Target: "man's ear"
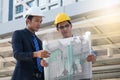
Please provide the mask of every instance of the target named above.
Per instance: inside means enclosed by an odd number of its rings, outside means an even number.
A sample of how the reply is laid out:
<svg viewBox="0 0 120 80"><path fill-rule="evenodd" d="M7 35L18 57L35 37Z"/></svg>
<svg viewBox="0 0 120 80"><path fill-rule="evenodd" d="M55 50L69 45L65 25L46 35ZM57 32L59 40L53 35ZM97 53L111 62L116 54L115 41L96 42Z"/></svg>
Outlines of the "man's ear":
<svg viewBox="0 0 120 80"><path fill-rule="evenodd" d="M59 30L56 26L56 30L59 31Z"/></svg>
<svg viewBox="0 0 120 80"><path fill-rule="evenodd" d="M72 24L70 24L70 25L72 29Z"/></svg>
<svg viewBox="0 0 120 80"><path fill-rule="evenodd" d="M30 20L28 19L26 19L26 23L29 24Z"/></svg>

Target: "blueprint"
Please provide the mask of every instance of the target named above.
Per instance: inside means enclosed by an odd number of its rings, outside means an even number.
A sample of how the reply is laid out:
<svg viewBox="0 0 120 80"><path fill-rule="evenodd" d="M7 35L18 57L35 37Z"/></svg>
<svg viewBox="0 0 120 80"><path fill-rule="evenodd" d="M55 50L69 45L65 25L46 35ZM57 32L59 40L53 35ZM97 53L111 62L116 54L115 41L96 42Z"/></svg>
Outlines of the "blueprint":
<svg viewBox="0 0 120 80"><path fill-rule="evenodd" d="M81 36L76 36L69 38L62 39L50 41L44 41L43 44L43 48L49 52L50 52L51 56L49 58L45 59L48 63L48 67L47 67L44 69L45 73L45 80L76 80L92 78L92 66L91 62L87 62L86 59L86 57L90 54L91 47L90 32L86 32L85 35Z"/></svg>

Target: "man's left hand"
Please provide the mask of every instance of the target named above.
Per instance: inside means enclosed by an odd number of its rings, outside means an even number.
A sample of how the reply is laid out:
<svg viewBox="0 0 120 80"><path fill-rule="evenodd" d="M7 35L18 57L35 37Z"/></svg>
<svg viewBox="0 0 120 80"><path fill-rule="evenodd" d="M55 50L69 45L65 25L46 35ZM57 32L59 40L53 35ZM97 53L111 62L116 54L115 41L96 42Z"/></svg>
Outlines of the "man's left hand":
<svg viewBox="0 0 120 80"><path fill-rule="evenodd" d="M41 64L43 67L47 67L48 65L48 63L44 60L42 58L41 63Z"/></svg>
<svg viewBox="0 0 120 80"><path fill-rule="evenodd" d="M89 62L95 63L96 59L96 56L91 54L92 55L88 55L86 59L87 59L88 63Z"/></svg>

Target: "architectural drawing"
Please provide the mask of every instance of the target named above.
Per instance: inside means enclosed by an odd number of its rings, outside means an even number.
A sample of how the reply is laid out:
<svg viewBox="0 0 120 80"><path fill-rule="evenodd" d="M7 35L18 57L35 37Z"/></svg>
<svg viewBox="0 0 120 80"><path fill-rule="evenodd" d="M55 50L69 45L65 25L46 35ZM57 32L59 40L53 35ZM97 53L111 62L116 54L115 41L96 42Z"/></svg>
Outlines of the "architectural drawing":
<svg viewBox="0 0 120 80"><path fill-rule="evenodd" d="M76 36L69 38L56 40L50 41L44 41L43 45L44 45L43 47L44 49L49 51L51 54L50 58L46 59L46 61L48 62L48 66L49 67L45 68L45 80L76 80L92 78L92 66L91 62L87 62L86 59L87 55L91 54L90 53L91 47L90 37L90 33L87 32L84 36Z"/></svg>

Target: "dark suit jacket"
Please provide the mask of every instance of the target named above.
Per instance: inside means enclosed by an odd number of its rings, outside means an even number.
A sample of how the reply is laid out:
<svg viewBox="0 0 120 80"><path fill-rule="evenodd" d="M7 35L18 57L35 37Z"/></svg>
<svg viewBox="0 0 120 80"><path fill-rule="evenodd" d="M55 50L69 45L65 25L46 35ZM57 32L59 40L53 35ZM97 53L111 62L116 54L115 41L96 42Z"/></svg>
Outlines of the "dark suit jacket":
<svg viewBox="0 0 120 80"><path fill-rule="evenodd" d="M35 49L32 37L33 34L29 31L26 29L22 29L24 30L18 30L13 33L12 40L12 44L13 52L14 56L17 61L15 69L11 80L33 80L33 77L32 76L34 72L39 72L36 66L36 61L34 57L33 59L33 53L35 50ZM41 39L40 41L37 37L40 49L42 49L42 44Z"/></svg>

